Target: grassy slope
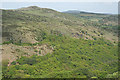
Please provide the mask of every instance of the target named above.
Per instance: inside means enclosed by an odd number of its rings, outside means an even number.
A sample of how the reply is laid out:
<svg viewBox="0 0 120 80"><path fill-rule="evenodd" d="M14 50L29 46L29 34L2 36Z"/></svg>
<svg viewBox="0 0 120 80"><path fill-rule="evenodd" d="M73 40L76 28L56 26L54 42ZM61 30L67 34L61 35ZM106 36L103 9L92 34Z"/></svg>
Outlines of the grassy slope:
<svg viewBox="0 0 120 80"><path fill-rule="evenodd" d="M112 18L108 15L104 15L96 16L94 13L93 15L89 14L79 14L77 15L62 13L50 9L46 9L35 7L30 7L28 8L24 8L16 10L3 10L3 31L6 32L11 32L8 37L3 39L5 45L11 43L13 47L17 46L24 47L30 46L32 51L30 52L35 55L28 57L21 57L16 58L17 60L12 62L12 63L13 64L8 67L4 67L9 63L5 62L3 63L6 63L3 68L3 77L12 77L16 78L21 77L27 78L25 77L35 77L39 78L54 77L62 78L69 77L80 77L78 78L87 77L99 77L103 78L108 77L117 77L117 45L113 44L114 40L116 42L117 40L117 35L113 30L109 29L108 29L110 25L112 27L117 25L116 21L112 21L112 26L111 23L106 18L108 17ZM37 46L38 46L38 49L40 45L45 45L52 46L54 49L51 55L49 52L46 52L47 55L43 56L37 56L38 52L33 48ZM19 54L22 56L21 54L26 55L24 54L27 50L23 48L23 49L20 48L21 51L19 52L13 50L14 54ZM106 19L106 23L101 19L105 18L104 20ZM84 15L86 17L81 17L81 15L83 16ZM89 17L87 16L93 16L88 19ZM102 28L103 26L108 28ZM8 47L11 48L12 50L12 47ZM9 54L8 52L6 55ZM3 53L4 55L4 50Z"/></svg>
<svg viewBox="0 0 120 80"><path fill-rule="evenodd" d="M15 10L3 11L3 31L7 31L12 33L8 35L11 37L7 39L7 41L12 40L13 42L17 42L28 43L26 42L34 43L38 41L36 40L38 37L42 37L39 35L44 32L46 32L50 34L55 33L60 33L69 36L79 38L90 39L99 38L103 37L113 42L115 41L116 43L117 39L117 35L114 31L113 29L107 29L106 31L106 27L112 27L117 26L117 24L116 20L113 20L113 18L111 22L110 22L108 18L106 23L105 24L105 19L103 20L101 19L110 16L108 15L97 15L96 17L96 14L80 14L76 15L70 14L62 13L49 9L40 8L36 7L27 7L29 8L18 9L20 10ZM107 35L108 33L112 36ZM84 15L84 17L80 17L83 15ZM90 19L88 19L89 17L87 16L90 16ZM110 23L112 22L112 24ZM11 38L13 39L10 39ZM6 42L6 39L5 40Z"/></svg>

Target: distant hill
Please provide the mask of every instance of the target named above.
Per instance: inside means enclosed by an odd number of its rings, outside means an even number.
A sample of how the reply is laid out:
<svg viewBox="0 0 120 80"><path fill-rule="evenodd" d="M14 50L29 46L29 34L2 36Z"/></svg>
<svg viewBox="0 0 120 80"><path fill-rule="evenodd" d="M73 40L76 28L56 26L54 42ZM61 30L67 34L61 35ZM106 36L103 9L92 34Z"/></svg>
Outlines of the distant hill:
<svg viewBox="0 0 120 80"><path fill-rule="evenodd" d="M78 13L83 14L90 14L103 15L113 15L111 14L107 13L109 14L105 13L101 13L89 12L82 11L76 10L67 10L69 11L65 11L62 13L67 13L78 14Z"/></svg>

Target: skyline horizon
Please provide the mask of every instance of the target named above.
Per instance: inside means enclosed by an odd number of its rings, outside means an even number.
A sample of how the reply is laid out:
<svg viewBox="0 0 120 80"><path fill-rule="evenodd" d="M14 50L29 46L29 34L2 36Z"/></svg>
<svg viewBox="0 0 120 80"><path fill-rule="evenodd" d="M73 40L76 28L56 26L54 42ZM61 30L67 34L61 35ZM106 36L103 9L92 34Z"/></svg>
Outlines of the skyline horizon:
<svg viewBox="0 0 120 80"><path fill-rule="evenodd" d="M5 9L8 10L12 9L16 9L32 6L37 6L41 8L47 8L55 10L61 12L69 11L70 10L74 10L88 12L96 13L111 14L118 14L118 4L115 2L98 2L100 3L96 2L82 2L78 3L74 2L50 2L46 3L48 2L36 3L37 2L33 3L29 3L31 2L27 3L19 2L20 3L16 2L18 3L14 2L6 2L8 3L4 2L6 3L2 3L2 5L1 9Z"/></svg>
<svg viewBox="0 0 120 80"><path fill-rule="evenodd" d="M60 11L53 9L51 10L54 10L60 12L75 11L84 12L89 13L93 13L102 14L106 14L117 15L119 13L114 14L110 13L98 12L89 11L83 10L71 9L66 10L64 11ZM26 6L28 7L24 7L13 9L2 9L5 10L17 10L18 9L32 7L30 6ZM40 8L44 8L46 7L43 7L35 6ZM52 8L45 8L47 9L51 9Z"/></svg>

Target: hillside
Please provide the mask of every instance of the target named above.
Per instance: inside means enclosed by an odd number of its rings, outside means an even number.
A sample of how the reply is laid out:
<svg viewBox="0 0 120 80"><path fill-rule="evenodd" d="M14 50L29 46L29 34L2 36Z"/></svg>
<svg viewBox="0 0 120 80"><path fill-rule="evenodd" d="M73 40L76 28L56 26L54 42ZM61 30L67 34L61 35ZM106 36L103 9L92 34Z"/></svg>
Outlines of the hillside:
<svg viewBox="0 0 120 80"><path fill-rule="evenodd" d="M2 20L3 32L3 42L2 46L3 46L2 52L3 66L3 78L70 78L68 77L75 78L117 78L118 74L118 63L117 48L118 50L117 44L118 40L117 31L117 16L115 15L96 14L86 13L62 13L51 9L45 8L40 8L36 6L29 6L31 7L27 7L14 10L3 10Z"/></svg>
<svg viewBox="0 0 120 80"><path fill-rule="evenodd" d="M73 13L72 15L70 14L61 13L50 9L43 8L39 8L35 6L30 6L32 7L17 9L19 10L3 10L3 32L10 32L9 37L11 37L6 39L5 40L5 41L9 41L12 37L12 41L15 42L29 43L34 43L38 42L38 38L42 36L39 35L41 35L40 32L43 33L45 32L49 34L60 34L58 33L65 35L78 38L89 39L93 40L95 38L99 38L103 37L113 42L115 41L116 43L117 39L117 20L117 16L107 15L86 14L83 14L85 13L74 15ZM3 38L3 42L4 40ZM112 37L109 37L110 36Z"/></svg>

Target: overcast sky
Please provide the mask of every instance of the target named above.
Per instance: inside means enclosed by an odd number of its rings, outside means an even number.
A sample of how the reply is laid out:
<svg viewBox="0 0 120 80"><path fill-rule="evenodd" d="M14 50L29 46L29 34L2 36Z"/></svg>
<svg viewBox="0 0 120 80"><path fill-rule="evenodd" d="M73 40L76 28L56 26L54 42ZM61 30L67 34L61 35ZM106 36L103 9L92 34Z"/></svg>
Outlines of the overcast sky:
<svg viewBox="0 0 120 80"><path fill-rule="evenodd" d="M118 2L120 0L0 0L2 2Z"/></svg>

